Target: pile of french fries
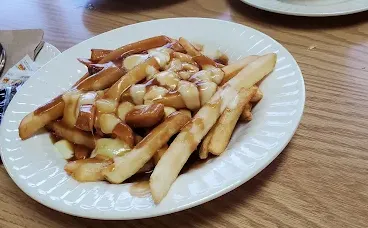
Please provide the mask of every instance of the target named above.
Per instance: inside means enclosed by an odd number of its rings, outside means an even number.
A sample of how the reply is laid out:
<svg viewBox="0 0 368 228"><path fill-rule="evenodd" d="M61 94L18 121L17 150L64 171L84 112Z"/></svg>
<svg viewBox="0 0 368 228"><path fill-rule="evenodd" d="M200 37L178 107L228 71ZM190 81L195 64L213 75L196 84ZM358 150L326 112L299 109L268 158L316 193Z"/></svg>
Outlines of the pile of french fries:
<svg viewBox="0 0 368 228"><path fill-rule="evenodd" d="M238 120L249 122L252 118L251 108L262 99L263 94L256 85L275 68L276 57L274 53L261 56L249 56L230 64L220 63L203 54L201 48L192 44L184 38L174 39L164 36L157 36L120 47L115 50L92 49L91 59L78 59L88 67L88 72L69 90L26 116L19 125L19 135L24 140L32 136L40 129L44 127L61 139L54 144L64 158L69 160L64 169L77 180L82 182L106 180L112 183L119 184L136 174L150 172L150 188L153 199L157 204L164 198L190 156L194 151L198 151L200 159L206 159L210 154L218 156L225 151Z"/></svg>

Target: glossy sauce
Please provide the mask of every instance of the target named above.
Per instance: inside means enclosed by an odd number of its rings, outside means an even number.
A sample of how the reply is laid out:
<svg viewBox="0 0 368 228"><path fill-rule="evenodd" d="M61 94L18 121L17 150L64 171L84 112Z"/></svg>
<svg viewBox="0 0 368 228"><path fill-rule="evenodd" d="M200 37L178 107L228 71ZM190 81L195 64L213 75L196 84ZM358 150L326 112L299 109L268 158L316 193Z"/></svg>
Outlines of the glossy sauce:
<svg viewBox="0 0 368 228"><path fill-rule="evenodd" d="M161 121L164 116L164 105L160 104L153 104L151 105L143 105L140 107L134 109L126 114L125 119L126 123L130 126L134 128L141 128L152 127Z"/></svg>
<svg viewBox="0 0 368 228"><path fill-rule="evenodd" d="M62 99L62 95L59 95L59 96L55 98L49 102L35 110L34 113L34 115L40 115L54 108L56 109L58 107L62 108L63 111L64 107L64 101ZM60 114L61 117L62 113L62 111Z"/></svg>

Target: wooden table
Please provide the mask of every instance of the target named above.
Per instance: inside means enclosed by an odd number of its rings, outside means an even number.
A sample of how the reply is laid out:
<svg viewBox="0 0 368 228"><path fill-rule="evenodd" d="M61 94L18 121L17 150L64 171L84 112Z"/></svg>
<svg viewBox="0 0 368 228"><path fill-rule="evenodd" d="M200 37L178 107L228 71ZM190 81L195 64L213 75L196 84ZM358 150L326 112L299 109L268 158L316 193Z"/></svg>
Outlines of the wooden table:
<svg viewBox="0 0 368 228"><path fill-rule="evenodd" d="M19 190L1 166L0 171L0 227L94 227L98 228L113 227L299 227L367 227L368 223L368 40L368 12L349 16L326 18L303 18L273 14L249 7L237 0L51 0L2 0L0 10L0 29L42 28L45 32L45 40L53 44L62 51L88 38L106 31L137 22L161 18L190 16L216 18L233 21L258 29L276 39L290 51L299 63L305 79L307 100L303 119L294 137L288 146L276 160L257 176L239 188L218 199L192 209L174 214L156 218L132 221L98 221L73 217L52 210L36 202Z"/></svg>

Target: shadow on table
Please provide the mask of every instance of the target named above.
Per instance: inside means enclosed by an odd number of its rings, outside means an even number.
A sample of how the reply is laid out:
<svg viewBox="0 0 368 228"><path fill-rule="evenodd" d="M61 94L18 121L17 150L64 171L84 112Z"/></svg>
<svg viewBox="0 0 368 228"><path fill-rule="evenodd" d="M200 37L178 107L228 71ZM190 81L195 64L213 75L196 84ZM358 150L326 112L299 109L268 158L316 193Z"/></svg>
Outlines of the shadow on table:
<svg viewBox="0 0 368 228"><path fill-rule="evenodd" d="M346 27L366 22L368 21L368 11L354 14L350 15L341 16L325 17L307 17L284 15L270 12L258 9L254 7L248 5L238 0L227 0L229 5L233 11L239 14L250 19L254 22L258 21L265 24L274 25L282 27L287 27L295 29L310 30L316 29L331 28L337 28Z"/></svg>

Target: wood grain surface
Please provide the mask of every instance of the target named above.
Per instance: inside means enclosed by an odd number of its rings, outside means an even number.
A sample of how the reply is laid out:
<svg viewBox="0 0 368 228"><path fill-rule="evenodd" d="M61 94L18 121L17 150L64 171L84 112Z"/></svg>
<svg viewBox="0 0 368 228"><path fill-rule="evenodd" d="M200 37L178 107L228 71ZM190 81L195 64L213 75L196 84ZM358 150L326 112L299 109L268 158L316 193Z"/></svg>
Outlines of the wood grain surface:
<svg viewBox="0 0 368 228"><path fill-rule="evenodd" d="M305 18L279 15L262 11L248 6L237 0L48 0L0 0L0 29L42 28L45 32L45 40L64 50L90 37L119 27L137 22L161 18L194 16L216 18L237 22L257 29L276 39L290 51L298 62L303 72L306 85L307 100L303 119L294 137L283 153L262 172L244 185L220 198L195 208L174 214L150 219L130 221L99 221L74 217L54 211L36 202L22 192L13 182L2 166L0 170L0 227L89 227L94 228L119 227L304 227L368 227L368 221L368 64L368 12L348 16L325 18Z"/></svg>

